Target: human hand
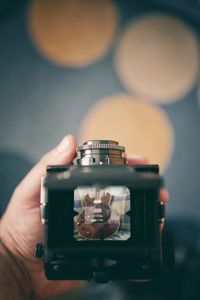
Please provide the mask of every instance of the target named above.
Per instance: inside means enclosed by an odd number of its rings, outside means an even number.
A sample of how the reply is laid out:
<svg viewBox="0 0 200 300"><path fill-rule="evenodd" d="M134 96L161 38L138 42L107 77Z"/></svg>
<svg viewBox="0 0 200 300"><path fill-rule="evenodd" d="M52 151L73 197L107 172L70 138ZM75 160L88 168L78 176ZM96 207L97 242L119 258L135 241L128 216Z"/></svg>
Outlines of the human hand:
<svg viewBox="0 0 200 300"><path fill-rule="evenodd" d="M30 281L33 299L42 299L63 293L80 283L80 281L48 281L44 274L43 262L35 257L35 251L34 253L35 244L39 241L43 241L43 227L40 218L40 184L41 176L45 174L47 165L51 165L68 164L72 162L76 152L76 142L73 136L66 136L57 147L46 154L42 158L25 177L15 190L7 209L0 223L0 238L3 243L10 253L20 261L23 267L28 274ZM131 164L144 164L148 163L147 159L140 156L127 156L127 162ZM165 189L161 189L160 194L160 200L164 202L168 200L168 193Z"/></svg>
<svg viewBox="0 0 200 300"><path fill-rule="evenodd" d="M44 237L43 236L44 230L40 218L40 188L41 176L45 174L47 165L70 164L74 157L76 152L76 142L74 137L70 136L66 136L59 145L44 155L41 159L25 177L15 190L6 211L1 220L0 225L0 238L2 242L11 254L18 259L28 275L30 279L32 294L33 299L42 299L63 293L80 283L80 281L48 281L44 274L43 262L35 257L35 244L39 241L43 241Z"/></svg>

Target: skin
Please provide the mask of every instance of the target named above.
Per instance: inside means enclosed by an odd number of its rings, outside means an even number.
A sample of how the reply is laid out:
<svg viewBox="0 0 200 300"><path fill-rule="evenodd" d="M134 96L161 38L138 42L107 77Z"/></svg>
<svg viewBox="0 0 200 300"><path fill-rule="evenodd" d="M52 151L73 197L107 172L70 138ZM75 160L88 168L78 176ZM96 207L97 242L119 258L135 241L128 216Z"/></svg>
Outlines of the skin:
<svg viewBox="0 0 200 300"><path fill-rule="evenodd" d="M74 137L69 135L63 139L59 145L51 150L43 156L40 160L25 177L16 188L13 194L10 202L0 222L0 240L3 245L0 249L0 253L7 259L4 261L12 261L12 267L13 265L13 261L16 261L16 269L14 264L15 271L17 274L17 278L23 277L25 280L24 289L27 289L26 298L23 299L43 299L64 293L83 282L77 281L49 281L45 278L42 261L35 257L34 249L35 245L38 241L43 241L43 226L40 219L40 184L41 176L46 174L46 165L52 165L67 164L71 163L76 153L76 141ZM144 164L148 163L147 159L141 156L131 155L127 157L127 162L131 164ZM160 194L160 200L166 202L170 198L166 189L161 189ZM9 287L10 291L12 288L10 285ZM7 275L5 273L5 281ZM26 288L28 284L30 288ZM11 298L14 300L19 298Z"/></svg>

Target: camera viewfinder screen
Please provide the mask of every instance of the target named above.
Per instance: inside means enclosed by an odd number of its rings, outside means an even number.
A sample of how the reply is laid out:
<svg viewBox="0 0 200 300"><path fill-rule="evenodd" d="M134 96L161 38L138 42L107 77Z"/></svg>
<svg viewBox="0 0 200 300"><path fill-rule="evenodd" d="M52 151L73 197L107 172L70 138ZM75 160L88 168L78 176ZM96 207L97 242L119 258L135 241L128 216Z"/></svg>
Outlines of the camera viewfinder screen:
<svg viewBox="0 0 200 300"><path fill-rule="evenodd" d="M74 219L74 235L75 239L79 241L84 240L117 240L124 241L130 238L130 218L127 214L130 209L130 193L129 189L125 186L108 186L104 188L94 187L79 187L74 190L74 210L76 213Z"/></svg>

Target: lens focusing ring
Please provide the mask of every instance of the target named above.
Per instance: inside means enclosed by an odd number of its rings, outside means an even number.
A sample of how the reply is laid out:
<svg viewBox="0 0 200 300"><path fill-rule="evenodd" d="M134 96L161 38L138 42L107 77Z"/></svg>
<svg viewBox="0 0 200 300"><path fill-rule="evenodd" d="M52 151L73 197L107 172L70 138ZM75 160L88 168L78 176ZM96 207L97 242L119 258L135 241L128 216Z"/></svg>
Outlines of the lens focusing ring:
<svg viewBox="0 0 200 300"><path fill-rule="evenodd" d="M123 152L125 151L125 147L119 145L117 142L113 141L103 141L104 143L101 141L93 140L95 141L89 141L85 143L77 148L77 151L87 150L96 149L107 149L123 151ZM109 142L110 143L105 143L107 142Z"/></svg>
<svg viewBox="0 0 200 300"><path fill-rule="evenodd" d="M87 141L77 148L77 157L74 163L77 165L98 165L119 164L125 164L125 157L124 153L125 151L125 147L119 145L119 143L115 141L109 140L90 140L88 141Z"/></svg>

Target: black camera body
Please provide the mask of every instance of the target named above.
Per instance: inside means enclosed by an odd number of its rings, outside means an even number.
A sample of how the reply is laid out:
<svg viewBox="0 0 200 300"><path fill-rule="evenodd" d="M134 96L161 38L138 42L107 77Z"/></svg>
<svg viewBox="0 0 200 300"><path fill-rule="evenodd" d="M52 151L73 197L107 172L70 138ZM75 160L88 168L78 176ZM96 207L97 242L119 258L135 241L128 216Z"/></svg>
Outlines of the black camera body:
<svg viewBox="0 0 200 300"><path fill-rule="evenodd" d="M140 279L150 279L158 275L162 269L173 267L174 261L174 253L172 237L163 230L165 215L165 204L159 200L159 191L163 184L158 165L107 164L106 154L96 164L82 164L59 166L47 166L47 175L42 179L41 202L41 215L45 231L44 245L37 243L36 248L36 257L44 256L44 265L46 277L50 280L88 280L93 279L97 282L105 282L109 280ZM90 158L94 162L99 151L103 149L92 148L93 154ZM117 158L117 153L110 154L110 158ZM120 150L114 148L114 152ZM106 152L112 151L107 149Z"/></svg>

